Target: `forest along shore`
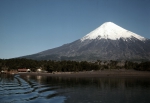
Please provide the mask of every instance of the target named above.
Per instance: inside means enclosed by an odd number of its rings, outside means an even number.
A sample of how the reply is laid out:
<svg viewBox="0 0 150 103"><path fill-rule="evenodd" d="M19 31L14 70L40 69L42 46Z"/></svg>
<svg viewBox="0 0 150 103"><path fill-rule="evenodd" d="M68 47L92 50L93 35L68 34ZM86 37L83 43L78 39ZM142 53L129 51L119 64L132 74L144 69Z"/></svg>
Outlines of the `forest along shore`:
<svg viewBox="0 0 150 103"><path fill-rule="evenodd" d="M150 72L146 71L142 71L130 70L101 70L97 71L90 71L74 72L61 72L45 73L39 73L35 72L27 73L17 73L20 75L29 75L33 76L31 75L44 76L59 77L77 77L75 78L82 77L149 77L150 79Z"/></svg>

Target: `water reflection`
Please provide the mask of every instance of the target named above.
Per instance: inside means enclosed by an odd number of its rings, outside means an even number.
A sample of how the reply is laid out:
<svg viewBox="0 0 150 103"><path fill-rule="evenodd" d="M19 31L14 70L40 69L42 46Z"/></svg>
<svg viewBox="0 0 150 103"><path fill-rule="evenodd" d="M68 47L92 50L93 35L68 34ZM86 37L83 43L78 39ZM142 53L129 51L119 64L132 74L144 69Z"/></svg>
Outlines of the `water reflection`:
<svg viewBox="0 0 150 103"><path fill-rule="evenodd" d="M37 76L25 75L20 76L18 75L0 75L0 102L4 103L7 102L20 103L20 101L24 103L35 103L35 102L39 103L43 102L48 103L97 103L149 103L150 99L150 79L148 78L108 78L110 77L104 78L72 78L52 77L36 75Z"/></svg>
<svg viewBox="0 0 150 103"><path fill-rule="evenodd" d="M59 89L59 93L63 93L60 95L64 95L66 98L65 103L88 103L86 102L95 103L102 103L100 102L107 103L149 103L150 99L149 92L150 94L150 79L146 78L71 78L53 77L42 77L41 80L43 84L48 84L52 86L57 86L53 89ZM57 94L56 92L56 95L50 95L50 97L56 96ZM60 86L60 87L56 87L58 86Z"/></svg>
<svg viewBox="0 0 150 103"><path fill-rule="evenodd" d="M37 81L42 77L37 77L36 79L32 79L32 77L28 75L22 78L18 75L0 75L0 102L3 103L35 103L35 102L39 103L43 102L48 103L56 102L63 103L65 99L65 97L60 95L59 94L54 87L48 85L44 85L39 82L41 81Z"/></svg>
<svg viewBox="0 0 150 103"><path fill-rule="evenodd" d="M127 88L125 89L130 88L138 87L145 88L149 88L150 86L150 79L148 78L116 78L118 77L114 78L103 78L105 77L101 78L71 78L55 77L46 77L38 76L37 75L37 80L39 80L42 82L40 83L46 84L57 85L61 85L69 87L73 87L78 85L81 86L88 86L92 85L98 88L103 88L101 89L105 88L104 89L108 87L111 89L120 88L120 87L123 88ZM36 78L35 77L31 77L35 79L36 79Z"/></svg>
<svg viewBox="0 0 150 103"><path fill-rule="evenodd" d="M37 76L37 80L41 80L42 76Z"/></svg>

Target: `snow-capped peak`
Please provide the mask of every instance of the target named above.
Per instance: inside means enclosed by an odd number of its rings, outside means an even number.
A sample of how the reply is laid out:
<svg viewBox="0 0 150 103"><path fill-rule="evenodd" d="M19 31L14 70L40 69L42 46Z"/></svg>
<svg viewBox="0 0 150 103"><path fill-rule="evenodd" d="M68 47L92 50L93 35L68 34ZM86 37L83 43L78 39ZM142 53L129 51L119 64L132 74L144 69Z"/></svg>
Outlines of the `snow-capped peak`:
<svg viewBox="0 0 150 103"><path fill-rule="evenodd" d="M125 40L128 38L132 38L133 37L142 41L146 40L145 38L132 32L125 29L111 22L107 22L103 24L99 27L88 34L86 35L82 38L79 40L83 41L87 39L107 39L116 40L121 38Z"/></svg>

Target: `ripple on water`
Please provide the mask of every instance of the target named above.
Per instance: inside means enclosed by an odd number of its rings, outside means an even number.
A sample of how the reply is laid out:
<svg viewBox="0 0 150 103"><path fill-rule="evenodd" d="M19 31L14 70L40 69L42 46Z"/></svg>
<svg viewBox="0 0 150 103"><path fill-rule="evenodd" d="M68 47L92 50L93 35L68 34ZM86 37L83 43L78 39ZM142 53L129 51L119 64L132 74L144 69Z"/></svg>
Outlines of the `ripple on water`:
<svg viewBox="0 0 150 103"><path fill-rule="evenodd" d="M39 83L35 81L29 79L27 80L23 79L18 75L15 76L7 77L6 76L4 77L0 76L0 99L2 103L7 103L5 102L11 103L9 102L16 103L20 103L20 100L23 103L38 103L42 102L49 103L63 103L65 99L65 97L60 95L64 94L62 93L57 92L57 89L61 88L59 86L45 85Z"/></svg>

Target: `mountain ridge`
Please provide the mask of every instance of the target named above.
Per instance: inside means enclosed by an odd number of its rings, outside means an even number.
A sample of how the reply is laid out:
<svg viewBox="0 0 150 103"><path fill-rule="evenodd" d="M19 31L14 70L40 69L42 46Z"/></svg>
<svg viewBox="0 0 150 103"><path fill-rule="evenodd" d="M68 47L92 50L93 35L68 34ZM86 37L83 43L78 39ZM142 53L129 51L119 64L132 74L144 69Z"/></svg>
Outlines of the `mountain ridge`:
<svg viewBox="0 0 150 103"><path fill-rule="evenodd" d="M62 46L46 50L32 55L24 56L22 58L36 59L41 60L76 60L80 61L87 60L85 61L102 60L150 60L150 40L143 37L139 35L129 31L111 22L106 22L96 29L92 31L80 39L77 40L67 44L62 45Z"/></svg>

